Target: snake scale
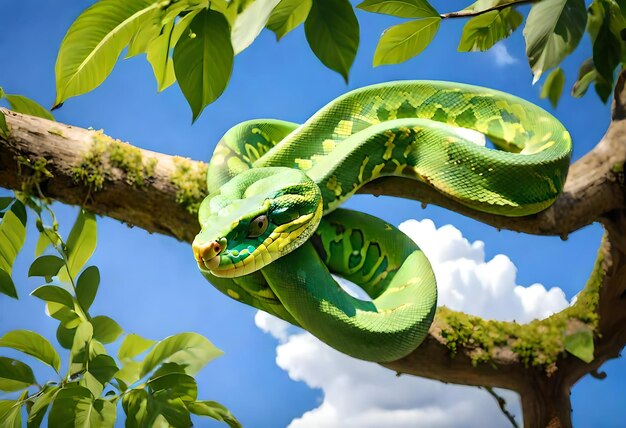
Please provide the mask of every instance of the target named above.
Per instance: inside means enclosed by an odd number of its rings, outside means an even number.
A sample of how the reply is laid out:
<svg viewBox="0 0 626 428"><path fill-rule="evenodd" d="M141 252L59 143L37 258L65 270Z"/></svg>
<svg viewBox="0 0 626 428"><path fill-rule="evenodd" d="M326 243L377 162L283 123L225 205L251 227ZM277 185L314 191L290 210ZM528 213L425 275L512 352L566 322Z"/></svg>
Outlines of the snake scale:
<svg viewBox="0 0 626 428"><path fill-rule="evenodd" d="M425 183L448 197L475 210L506 216L526 216L547 208L562 191L571 155L571 138L561 123L538 106L503 92L463 84L434 81L398 81L356 89L330 102L302 125L276 120L255 120L242 123L229 130L219 142L209 163L207 185L213 192L200 204L199 219L202 229L193 242L194 255L203 275L219 290L234 299L270 313L307 330L332 347L357 358L379 362L394 361L412 352L424 340L436 310L437 295L435 279L431 266L419 247L395 227L376 217L338 207L365 184L382 176L401 176ZM338 275L360 286L372 300L357 300L341 288L331 274ZM475 135L487 136L494 148L478 144Z"/></svg>

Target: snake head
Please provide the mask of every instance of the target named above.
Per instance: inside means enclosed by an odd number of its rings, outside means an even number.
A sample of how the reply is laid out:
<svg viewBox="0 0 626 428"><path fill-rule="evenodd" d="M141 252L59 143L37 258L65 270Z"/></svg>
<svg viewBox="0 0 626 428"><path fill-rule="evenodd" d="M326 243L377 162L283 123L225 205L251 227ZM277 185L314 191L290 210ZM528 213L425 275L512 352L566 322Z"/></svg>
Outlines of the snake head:
<svg viewBox="0 0 626 428"><path fill-rule="evenodd" d="M306 174L299 170L279 167L251 169L239 174L225 184L216 192L208 196L202 204L199 215L202 230L195 238L192 246L195 258L200 269L219 277L234 277L246 275L260 269L282 256L292 251L305 242L317 228L322 216L322 199L319 187Z"/></svg>

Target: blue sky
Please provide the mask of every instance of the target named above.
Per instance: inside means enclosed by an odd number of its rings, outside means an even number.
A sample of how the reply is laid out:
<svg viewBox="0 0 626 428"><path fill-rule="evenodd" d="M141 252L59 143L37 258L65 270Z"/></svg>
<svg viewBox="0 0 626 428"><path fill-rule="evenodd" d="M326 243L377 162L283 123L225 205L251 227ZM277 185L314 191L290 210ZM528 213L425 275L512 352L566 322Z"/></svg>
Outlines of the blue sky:
<svg viewBox="0 0 626 428"><path fill-rule="evenodd" d="M218 139L230 127L249 118L268 117L301 122L334 97L356 87L397 79L449 80L492 87L526 98L553 112L569 130L574 140L574 160L582 156L602 137L609 120L609 110L592 91L579 101L565 93L556 112L539 96L540 85L530 86L532 76L525 59L522 32L518 31L495 52L462 54L455 52L464 21L444 22L435 40L421 55L400 65L372 68L371 61L381 30L400 21L393 18L356 11L361 25L361 44L348 84L318 61L307 46L302 28L298 28L277 44L273 34L265 30L252 46L236 57L234 73L224 94L191 126L191 111L176 85L159 94L149 65L142 56L120 62L105 83L89 94L68 100L55 114L59 121L82 127L103 128L107 134L144 148L208 161ZM92 313L112 316L126 331L157 339L182 331L198 331L227 353L206 367L198 377L201 398L217 400L228 406L247 427L282 427L320 403L325 392L291 380L286 372L275 364L277 340L259 330L254 323L255 310L222 296L198 274L189 245L103 218L98 221L100 239L92 262L101 269L102 283ZM469 241L484 240L486 259L505 253L517 267L517 284L529 285L538 282L548 287L561 287L569 300L582 288L591 269L602 231L597 224L572 234L566 242L557 237L538 237L497 230L449 211L431 206L423 210L418 202L382 197L356 196L347 206L366 211L397 225L405 220L431 218L437 226L453 223ZM54 101L54 64L58 48L67 27L91 1L34 1L0 0L2 15L0 84L6 92L26 95L49 107ZM613 361L603 366L609 376L603 382L586 377L573 389L574 423L578 426L617 426L616 415L626 404L621 385L626 378L626 370L622 361ZM13 273L22 299L16 302L0 296L0 335L12 329L29 328L53 340L57 322L45 316L42 303L27 294L40 284L34 279L27 279L26 272L34 250L35 233L31 233ZM565 60L566 91L572 86L580 63L592 54L586 35L579 49ZM75 208L54 204L62 226L67 230L75 216ZM444 12L446 1L434 4ZM215 426L203 420L201 426ZM41 369L42 377L50 374Z"/></svg>

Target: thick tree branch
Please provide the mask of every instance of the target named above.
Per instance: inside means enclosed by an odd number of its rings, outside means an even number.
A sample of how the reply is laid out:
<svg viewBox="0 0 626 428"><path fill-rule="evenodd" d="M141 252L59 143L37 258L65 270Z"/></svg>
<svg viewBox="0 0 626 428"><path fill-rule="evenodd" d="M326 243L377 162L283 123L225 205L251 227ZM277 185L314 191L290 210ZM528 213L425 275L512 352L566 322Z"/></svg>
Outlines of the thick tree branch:
<svg viewBox="0 0 626 428"><path fill-rule="evenodd" d="M569 388L582 376L599 368L603 362L618 355L626 341L626 221L624 217L623 167L626 160L626 121L622 102L626 97L623 76L619 81L612 122L606 134L594 149L572 166L563 194L551 208L537 215L515 219L472 212L424 185L397 178L381 179L362 188L363 193L386 194L438 204L497 227L530 233L563 236L595 221L602 221L607 231L599 255L599 261L586 289L579 297L577 304L548 319L524 325L483 320L441 308L423 345L407 357L384 365L394 371L455 383L513 389L522 395L525 426L570 426ZM47 196L69 204L79 204L99 214L190 242L199 229L192 208L202 199L203 175L207 164L139 149L109 138L100 133L3 110L11 132L8 138L0 137L0 186L13 189L37 189ZM593 330L595 335L595 359L588 364L564 352L563 335L582 329Z"/></svg>

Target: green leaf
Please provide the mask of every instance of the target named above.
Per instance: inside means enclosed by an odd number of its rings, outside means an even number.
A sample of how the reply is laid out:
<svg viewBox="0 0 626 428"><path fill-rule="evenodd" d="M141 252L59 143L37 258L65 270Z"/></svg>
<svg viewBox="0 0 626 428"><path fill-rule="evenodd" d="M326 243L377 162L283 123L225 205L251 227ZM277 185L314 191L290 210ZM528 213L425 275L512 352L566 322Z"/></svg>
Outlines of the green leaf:
<svg viewBox="0 0 626 428"><path fill-rule="evenodd" d="M74 309L74 302L73 298L70 293L61 287L49 285L45 285L38 288L33 291L31 295L47 302L51 302L58 303L72 310Z"/></svg>
<svg viewBox="0 0 626 428"><path fill-rule="evenodd" d="M304 22L312 6L312 0L282 0L273 10L267 23L266 27L275 33L277 40L279 40L303 22Z"/></svg>
<svg viewBox="0 0 626 428"><path fill-rule="evenodd" d="M590 84L596 79L597 73L594 66L592 58L588 58L588 59L584 61L579 70L578 77L577 81L573 85L571 93L573 97L579 98L583 96L586 92Z"/></svg>
<svg viewBox="0 0 626 428"><path fill-rule="evenodd" d="M76 328L69 329L65 327L60 323L58 327L57 326L56 336L58 343L65 349L71 349L74 339L76 331Z"/></svg>
<svg viewBox="0 0 626 428"><path fill-rule="evenodd" d="M88 352L89 344L93 336L93 328L90 322L81 322L76 329L73 342L70 353L70 364L71 362L70 372L74 373L81 371L84 366L87 362L89 358Z"/></svg>
<svg viewBox="0 0 626 428"><path fill-rule="evenodd" d="M0 267L0 292L12 298L17 299L18 298L17 291L10 274L5 271Z"/></svg>
<svg viewBox="0 0 626 428"><path fill-rule="evenodd" d="M119 325L119 324L112 319L106 316L95 316L91 321L93 328L93 337L103 343L109 343L113 342L123 333L123 329Z"/></svg>
<svg viewBox="0 0 626 428"><path fill-rule="evenodd" d="M36 244L35 252L35 256L38 257L46 250L49 245L52 245L60 243L58 242L52 242L48 234L52 234L51 230L46 233L46 231L44 231L40 233L38 240ZM55 236L57 235L52 235Z"/></svg>
<svg viewBox="0 0 626 428"><path fill-rule="evenodd" d="M7 137L9 136L10 132L10 131L7 124L4 112L0 110L0 136Z"/></svg>
<svg viewBox="0 0 626 428"><path fill-rule="evenodd" d="M253 2L238 15L232 28L231 39L233 50L235 55L241 52L249 46L256 38L265 26L274 8L276 7L280 0L257 0Z"/></svg>
<svg viewBox="0 0 626 428"><path fill-rule="evenodd" d="M547 77L542 89L540 96L542 98L548 98L552 104L553 108L556 108L559 99L562 93L564 86L565 81L565 77L563 72L560 67L552 71Z"/></svg>
<svg viewBox="0 0 626 428"><path fill-rule="evenodd" d="M22 403L20 403L20 400L15 401L11 400L0 400L0 428L22 428L22 416L21 409Z"/></svg>
<svg viewBox="0 0 626 428"><path fill-rule="evenodd" d="M144 360L140 376L143 377L154 369L157 365L166 360L186 366L186 372L193 375L199 371L202 367L215 358L223 354L223 352L217 348L206 338L196 333L182 333L171 336L156 344L154 348L148 353Z"/></svg>
<svg viewBox="0 0 626 428"><path fill-rule="evenodd" d="M150 0L103 0L96 3L84 11L72 24L61 43L55 67L57 96L54 105L58 105L70 97L83 94L92 90L101 84L111 72L119 56L141 24L144 17L149 15L159 7L160 2L154 2Z"/></svg>
<svg viewBox="0 0 626 428"><path fill-rule="evenodd" d="M21 390L27 388L28 386L36 384L36 381L32 369L26 364L14 359L0 356L0 390L2 391L9 392Z"/></svg>
<svg viewBox="0 0 626 428"><path fill-rule="evenodd" d="M0 197L0 211L3 211L7 209L15 199L16 198L10 197Z"/></svg>
<svg viewBox="0 0 626 428"><path fill-rule="evenodd" d="M10 210L15 214L25 228L27 220L27 215L25 206L24 205L20 200L16 199L12 205Z"/></svg>
<svg viewBox="0 0 626 428"><path fill-rule="evenodd" d="M65 264L64 260L56 256L52 255L45 255L36 259L31 265L28 272L28 277L36 276L45 277L49 277L56 276L61 268Z"/></svg>
<svg viewBox="0 0 626 428"><path fill-rule="evenodd" d="M136 334L128 334L125 338L120 347L118 351L118 357L120 361L126 361L131 359L135 357L145 351L150 347L155 344L155 341L144 338Z"/></svg>
<svg viewBox="0 0 626 428"><path fill-rule="evenodd" d="M147 50L147 59L151 65L156 79L159 92L167 88L176 81L173 62L170 52L176 44L185 30L188 28L192 20L201 10L196 10L186 15L175 24L173 21L165 26L162 32L149 46Z"/></svg>
<svg viewBox="0 0 626 428"><path fill-rule="evenodd" d="M192 424L190 413L185 404L180 398L171 398L167 395L160 395L149 401L148 415L153 418L158 422L161 415L167 422L171 426L179 428L190 428Z"/></svg>
<svg viewBox="0 0 626 428"><path fill-rule="evenodd" d="M404 18L414 18L435 17L439 17L439 13L425 0L366 0L357 6L357 8L370 12L391 15Z"/></svg>
<svg viewBox="0 0 626 428"><path fill-rule="evenodd" d="M114 360L111 356L107 355L98 355L90 361L89 366L89 371L103 386L107 384L119 370Z"/></svg>
<svg viewBox="0 0 626 428"><path fill-rule="evenodd" d="M373 65L376 66L387 64L397 64L405 61L419 54L430 44L438 30L441 20L442 19L433 17L434 18L426 18L401 24L388 28L382 35L377 46L374 56Z"/></svg>
<svg viewBox="0 0 626 428"><path fill-rule="evenodd" d="M53 401L60 388L59 386L45 385L41 394L37 397L29 411L27 424L27 428L36 428L40 426L50 403Z"/></svg>
<svg viewBox="0 0 626 428"><path fill-rule="evenodd" d="M465 24L458 48L459 52L480 51L485 51L491 48L495 43L508 37L521 23L523 19L522 15L511 8L507 8L500 11L491 11L481 15L472 18Z"/></svg>
<svg viewBox="0 0 626 428"><path fill-rule="evenodd" d="M116 419L116 405L104 399L94 399L89 389L81 386L76 386L69 388L65 388L58 392L53 403L49 416L49 426L54 427L58 427L67 426L68 421L74 421L70 426L77 427L95 427L102 428L113 427Z"/></svg>
<svg viewBox="0 0 626 428"><path fill-rule="evenodd" d="M160 14L158 10L154 10L149 13L142 16L139 22L138 28L131 38L128 47L126 58L132 57L147 51L148 47L154 39L155 39L160 35L163 25Z"/></svg>
<svg viewBox="0 0 626 428"><path fill-rule="evenodd" d="M314 53L325 66L339 73L347 83L349 71L354 61L359 44L359 25L353 9L348 0L314 0L305 23L305 33L307 41Z"/></svg>
<svg viewBox="0 0 626 428"><path fill-rule="evenodd" d="M16 257L25 242L26 234L26 230L24 225L12 209L11 211L6 212L0 224L0 268L10 275L12 271L12 267Z"/></svg>
<svg viewBox="0 0 626 428"><path fill-rule="evenodd" d="M193 112L193 120L195 121L205 107L219 97L226 87L231 75L233 64L233 49L231 44L229 27L226 18L219 12L202 9L193 19L190 24L190 29L193 36L182 37L175 46L173 55L175 74L180 87L188 102Z"/></svg>
<svg viewBox="0 0 626 428"><path fill-rule="evenodd" d="M78 326L82 322L82 318L72 309L63 304L49 301L46 305L46 313L53 318L59 320L64 327L68 329L72 329Z"/></svg>
<svg viewBox="0 0 626 428"><path fill-rule="evenodd" d="M160 394L166 394L171 398L179 398L184 402L194 402L197 398L197 385L193 377L183 373L170 373L165 375L151 378L147 383L155 395Z"/></svg>
<svg viewBox="0 0 626 428"><path fill-rule="evenodd" d="M583 0L543 0L533 4L529 13L523 33L526 41L526 53L528 57L530 66L534 74L533 84L537 81L545 70L558 66L560 62L576 48L584 32L587 19L587 12Z"/></svg>
<svg viewBox="0 0 626 428"><path fill-rule="evenodd" d="M58 372L60 368L60 358L56 351L46 339L40 335L34 332L26 330L15 330L7 333L0 339L0 347L5 347L17 350L34 357L53 368Z"/></svg>
<svg viewBox="0 0 626 428"><path fill-rule="evenodd" d="M191 413L202 416L207 416L221 422L224 422L232 428L242 428L241 424L226 407L214 401L196 401L196 402L186 404Z"/></svg>
<svg viewBox="0 0 626 428"><path fill-rule="evenodd" d="M132 385L140 379L140 371L142 366L141 362L129 361L113 376L117 379L122 381L127 385Z"/></svg>
<svg viewBox="0 0 626 428"><path fill-rule="evenodd" d="M94 214L81 209L69 235L67 242L67 254L69 273L74 279L93 253L96 247L97 241L97 229L96 220ZM67 268L60 271L58 276L60 280L65 281L69 280Z"/></svg>
<svg viewBox="0 0 626 428"><path fill-rule="evenodd" d="M89 266L82 272L77 281L76 288L76 296L79 304L84 311L88 311L95 299L99 287L100 277L99 269L95 266Z"/></svg>
<svg viewBox="0 0 626 428"><path fill-rule="evenodd" d="M587 363L590 363L594 358L594 350L593 333L589 328L584 328L566 336L565 335L564 342L565 350Z"/></svg>
<svg viewBox="0 0 626 428"><path fill-rule="evenodd" d="M147 392L142 389L133 389L122 397L122 406L127 416L126 421L126 428L136 428L150 426L148 414L148 405L149 397Z"/></svg>
<svg viewBox="0 0 626 428"><path fill-rule="evenodd" d="M18 95L5 94L4 98L8 101L12 110L21 113L39 117L50 120L55 120L52 114L46 109L40 105L36 102L24 96Z"/></svg>

